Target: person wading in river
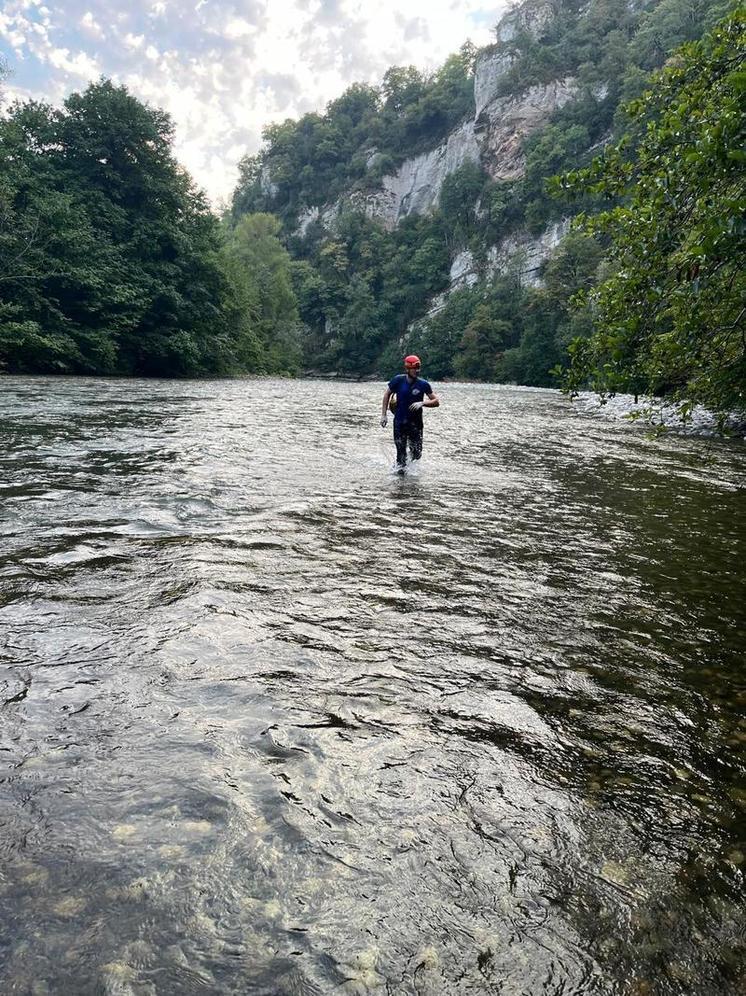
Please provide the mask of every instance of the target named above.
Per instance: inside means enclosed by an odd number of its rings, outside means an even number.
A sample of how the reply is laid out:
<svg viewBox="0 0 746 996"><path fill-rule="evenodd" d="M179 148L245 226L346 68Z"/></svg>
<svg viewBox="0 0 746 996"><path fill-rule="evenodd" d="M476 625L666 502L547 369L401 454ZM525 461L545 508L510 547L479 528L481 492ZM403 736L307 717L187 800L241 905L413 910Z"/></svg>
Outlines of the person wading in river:
<svg viewBox="0 0 746 996"><path fill-rule="evenodd" d="M407 447L413 461L419 460L422 452L423 434L423 407L438 408L440 401L428 382L420 377L421 363L417 355L408 355L404 360L405 373L395 376L389 383L383 395L381 418L381 427L386 428L388 421L389 403L392 395L396 395L393 432L397 455L396 457L397 469L403 470L407 462Z"/></svg>

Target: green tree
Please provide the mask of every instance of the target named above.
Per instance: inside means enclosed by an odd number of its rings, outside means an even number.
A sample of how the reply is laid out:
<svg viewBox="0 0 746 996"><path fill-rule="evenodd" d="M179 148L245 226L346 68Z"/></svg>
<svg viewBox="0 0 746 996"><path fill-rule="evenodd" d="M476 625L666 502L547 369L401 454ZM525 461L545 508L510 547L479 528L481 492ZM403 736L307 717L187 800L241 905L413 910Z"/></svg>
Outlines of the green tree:
<svg viewBox="0 0 746 996"><path fill-rule="evenodd" d="M123 88L103 80L68 98L62 111L31 102L15 104L0 123L0 365L11 371L192 375L227 370L233 367L240 323L223 264L219 224L171 152L172 126L167 116L140 103Z"/></svg>
<svg viewBox="0 0 746 996"><path fill-rule="evenodd" d="M528 228L538 234L551 216L553 204L547 195L545 184L546 179L556 174L563 166L575 163L590 144L590 134L584 125L560 122L549 125L528 143L526 170L522 185L522 193L525 204L524 215Z"/></svg>
<svg viewBox="0 0 746 996"><path fill-rule="evenodd" d="M297 301L293 287L291 258L278 238L281 226L278 219L271 214L259 213L242 217L231 233L227 250L234 274L240 273L246 296L251 303L260 344L261 370L270 373L297 373L300 367L301 352L299 333L300 322Z"/></svg>
<svg viewBox="0 0 746 996"><path fill-rule="evenodd" d="M512 332L512 326L510 322L496 316L487 303L478 305L472 318L465 328L459 344L459 350L454 363L456 374L460 377L479 380L491 379L497 359L501 356L505 342L509 340Z"/></svg>
<svg viewBox="0 0 746 996"><path fill-rule="evenodd" d="M562 357L556 334L559 313L554 301L542 291L530 289L522 293L521 337L519 343L497 358L494 370L495 379L533 386L547 387L553 384L552 370Z"/></svg>
<svg viewBox="0 0 746 996"><path fill-rule="evenodd" d="M628 108L640 139L631 155L623 142L583 171L567 174L556 186L570 193L592 191L622 202L588 221L586 228L607 238L614 272L589 295L596 328L590 339L578 339L571 344L572 362L565 379L567 390L576 390L586 383L601 394L626 391L671 395L685 415L690 405L699 402L719 414L722 423L727 412L746 413L746 362L743 330L746 311L746 277L743 270L746 198L744 93L745 85L746 14L741 6L701 41L683 47L674 62L656 77L652 88Z"/></svg>
<svg viewBox="0 0 746 996"><path fill-rule="evenodd" d="M445 227L449 234L449 242L452 247L459 248L463 246L474 232L476 227L478 200L487 178L479 164L472 162L466 162L457 170L447 176L442 184L439 201L439 205Z"/></svg>
<svg viewBox="0 0 746 996"><path fill-rule="evenodd" d="M568 308L574 295L581 291L589 292L597 282L598 270L603 257L603 250L595 238L577 231L571 231L562 241L546 263L543 272L544 292L553 301L564 310Z"/></svg>
<svg viewBox="0 0 746 996"><path fill-rule="evenodd" d="M727 15L730 0L662 0L651 9L643 12L634 40L631 55L636 64L651 70L660 65L672 50L685 43L695 41L700 37L704 30L711 29L717 21Z"/></svg>
<svg viewBox="0 0 746 996"><path fill-rule="evenodd" d="M415 103L420 99L426 88L426 80L417 68L411 65L404 67L392 67L384 73L381 89L386 109L399 114L408 106Z"/></svg>
<svg viewBox="0 0 746 996"><path fill-rule="evenodd" d="M382 335L375 298L369 286L362 276L356 274L350 282L347 307L337 326L334 347L334 362L338 369L366 373L370 371L381 349Z"/></svg>

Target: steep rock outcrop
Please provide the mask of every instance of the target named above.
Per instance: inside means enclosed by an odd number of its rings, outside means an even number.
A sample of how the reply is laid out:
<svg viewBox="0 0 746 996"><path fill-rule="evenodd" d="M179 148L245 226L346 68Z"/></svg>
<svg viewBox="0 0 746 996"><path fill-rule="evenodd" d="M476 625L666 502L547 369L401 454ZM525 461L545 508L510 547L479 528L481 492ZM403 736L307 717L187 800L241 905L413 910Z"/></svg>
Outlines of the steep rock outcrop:
<svg viewBox="0 0 746 996"><path fill-rule="evenodd" d="M577 83L572 77L542 85L536 85L519 94L495 98L483 108L475 124L475 130L480 146L481 161L486 171L494 180L513 180L522 177L525 167L525 157L523 151L523 142L527 136L547 124L552 114L570 100L578 91Z"/></svg>
<svg viewBox="0 0 746 996"><path fill-rule="evenodd" d="M428 311L416 324L425 323L444 308L450 295L460 289L473 286L483 277L489 279L512 272L524 286L538 287L542 286L541 269L570 229L571 218L564 218L548 227L538 235L521 232L511 234L488 250L486 264L479 268L470 249L464 250L455 257L451 265L449 288L432 298Z"/></svg>
<svg viewBox="0 0 746 996"><path fill-rule="evenodd" d="M526 137L546 124L553 113L577 94L576 80L569 78L531 87L518 94L504 95L501 84L513 58L510 41L518 35L527 33L538 39L555 12L555 0L531 0L505 14L496 28L497 45L483 52L477 61L474 80L475 118L462 123L437 147L405 161L395 173L383 177L380 190L351 192L332 204L319 208L309 208L299 217L297 233L303 235L311 222L318 220L328 228L345 207L361 210L390 229L409 214L424 214L436 209L444 179L467 162L479 162L493 179L509 181L520 178L526 166L522 146ZM370 148L366 165L371 168L379 157L378 149ZM262 175L263 186L270 186L270 177Z"/></svg>
<svg viewBox="0 0 746 996"><path fill-rule="evenodd" d="M525 33L536 39L540 38L544 30L556 15L560 7L558 0L526 0L518 6L505 13L497 24L495 31L499 45L504 45L512 41L521 33Z"/></svg>
<svg viewBox="0 0 746 996"><path fill-rule="evenodd" d="M304 237L309 226L313 223L319 221L325 229L329 229L335 219L343 209L345 205L351 202L354 198L350 197L345 199L341 199L323 208L315 207L306 208L299 216L295 233Z"/></svg>
<svg viewBox="0 0 746 996"><path fill-rule="evenodd" d="M450 134L445 142L430 151L405 161L395 173L383 177L381 189L367 193L353 192L323 208L308 208L299 218L296 233L303 235L311 222L318 220L327 228L346 206L360 210L390 229L409 214L426 214L437 207L444 179L467 162L480 162L487 173L495 180L513 180L521 177L525 167L523 144L526 137L546 124L553 113L577 93L577 85L574 79L568 78L530 88L518 95L490 98L475 121L465 121ZM494 61L499 63L500 55L482 61L484 82ZM483 96L489 96L489 87L484 83Z"/></svg>
<svg viewBox="0 0 746 996"><path fill-rule="evenodd" d="M474 285L481 276L492 278L512 272L518 277L523 285L536 287L541 286L541 269L570 229L571 218L564 218L549 226L538 235L532 235L522 230L507 236L488 250L486 263L480 271L470 250L464 250L454 258L450 271L450 284L445 296L460 288Z"/></svg>
<svg viewBox="0 0 746 996"><path fill-rule="evenodd" d="M424 214L434 210L438 202L443 182L447 176L468 161L478 161L480 153L475 137L473 121L466 121L449 135L447 141L430 151L414 158L406 160L395 174L383 176L382 189L365 196L360 195L355 199L369 217L376 218L389 228L393 228L401 218L413 213Z"/></svg>
<svg viewBox="0 0 746 996"><path fill-rule="evenodd" d="M479 120L484 109L499 96L501 82L505 73L510 67L513 61L513 56L508 51L496 51L492 50L483 54L478 58L475 66L474 85L475 107L475 120Z"/></svg>
<svg viewBox="0 0 746 996"><path fill-rule="evenodd" d="M485 107L500 95L500 89L504 75L514 62L515 52L510 43L520 34L527 34L536 39L540 37L544 29L555 15L557 6L554 0L536 0L536 2L524 4L507 12L501 19L495 29L497 43L482 52L478 58L475 67L474 91L475 97L475 117L477 121Z"/></svg>
<svg viewBox="0 0 746 996"><path fill-rule="evenodd" d="M542 283L540 274L542 266L549 258L570 229L571 218L564 218L550 226L537 236L524 232L515 233L508 236L495 246L491 247L488 254L488 274L493 277L512 271L516 273L524 285L538 287Z"/></svg>
<svg viewBox="0 0 746 996"><path fill-rule="evenodd" d="M474 122L466 121L449 135L446 141L432 150L405 161L396 173L382 177L382 189L369 192L355 191L341 198L336 202L321 209L316 207L306 209L299 217L296 232L303 236L311 222L320 221L327 229L339 213L347 207L363 211L367 216L377 220L390 230L404 217L410 214L424 214L436 209L444 179L467 161L479 161L480 151L474 133Z"/></svg>
<svg viewBox="0 0 746 996"><path fill-rule="evenodd" d="M460 288L474 285L478 280L478 275L473 254L470 250L467 249L460 252L454 259L451 266L449 276L450 284L446 295Z"/></svg>

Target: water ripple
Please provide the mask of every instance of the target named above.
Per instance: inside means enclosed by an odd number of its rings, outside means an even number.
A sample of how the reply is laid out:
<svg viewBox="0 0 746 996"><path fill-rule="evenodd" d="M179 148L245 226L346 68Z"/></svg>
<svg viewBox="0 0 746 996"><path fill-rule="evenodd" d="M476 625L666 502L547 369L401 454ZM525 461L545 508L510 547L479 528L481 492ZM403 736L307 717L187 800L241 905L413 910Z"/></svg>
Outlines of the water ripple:
<svg viewBox="0 0 746 996"><path fill-rule="evenodd" d="M392 442L377 426L379 386L261 381L186 383L5 377L0 412L0 536L0 779L0 943L3 991L23 993L196 994L548 994L724 994L742 985L745 952L741 921L746 822L743 573L746 514L742 446L691 439L646 439L637 427L585 418L552 391L444 384L442 409L427 415L425 458L416 476L391 476Z"/></svg>

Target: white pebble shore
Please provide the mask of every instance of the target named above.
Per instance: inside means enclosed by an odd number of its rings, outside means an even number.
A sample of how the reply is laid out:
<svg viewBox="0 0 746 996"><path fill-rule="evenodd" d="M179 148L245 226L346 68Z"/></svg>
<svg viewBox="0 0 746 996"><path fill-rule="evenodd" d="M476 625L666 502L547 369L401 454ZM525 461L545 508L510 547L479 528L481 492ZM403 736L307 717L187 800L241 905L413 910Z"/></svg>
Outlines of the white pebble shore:
<svg viewBox="0 0 746 996"><path fill-rule="evenodd" d="M639 413L639 424L644 427L652 427L663 424L667 429L692 435L717 436L716 419L712 413L699 405L694 408L686 422L682 423L678 406L655 399L640 397L635 402L635 396L628 394L618 394L603 400L597 395L591 392L581 392L571 403L584 414L617 420L621 419L630 420L633 415ZM733 417L727 425L733 432L735 438L746 439L743 424ZM652 411L655 415L650 421L646 418L645 411Z"/></svg>

